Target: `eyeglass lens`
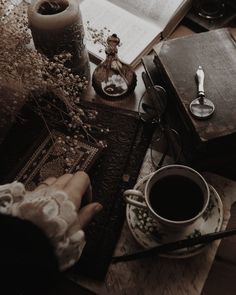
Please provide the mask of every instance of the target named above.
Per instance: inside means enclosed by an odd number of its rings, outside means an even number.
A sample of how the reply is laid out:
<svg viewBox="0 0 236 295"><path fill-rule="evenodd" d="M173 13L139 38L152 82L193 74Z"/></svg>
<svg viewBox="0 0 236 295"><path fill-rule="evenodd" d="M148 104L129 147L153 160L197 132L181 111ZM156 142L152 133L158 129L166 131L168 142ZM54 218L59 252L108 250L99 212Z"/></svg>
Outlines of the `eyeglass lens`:
<svg viewBox="0 0 236 295"><path fill-rule="evenodd" d="M153 164L156 168L160 168L162 165L178 163L180 159L182 152L182 143L180 135L175 129L166 126L163 128L157 128L157 129L154 134L153 137L150 148L151 148L151 159Z"/></svg>
<svg viewBox="0 0 236 295"><path fill-rule="evenodd" d="M182 149L182 144L180 136L178 132L174 129L167 126L163 124L162 119L166 110L167 106L167 95L165 89L160 86L155 85L155 86L147 88L140 101L139 106L139 114L141 119L146 122L153 123L153 124L157 123L157 127L154 133L151 145L151 158L153 165L157 168L161 167L164 164L177 163L180 157Z"/></svg>
<svg viewBox="0 0 236 295"><path fill-rule="evenodd" d="M159 86L148 87L147 89L144 93L140 101L139 106L139 113L140 117L143 121L148 122L155 123L160 121L166 109L167 103L167 98L165 90L161 87Z"/></svg>

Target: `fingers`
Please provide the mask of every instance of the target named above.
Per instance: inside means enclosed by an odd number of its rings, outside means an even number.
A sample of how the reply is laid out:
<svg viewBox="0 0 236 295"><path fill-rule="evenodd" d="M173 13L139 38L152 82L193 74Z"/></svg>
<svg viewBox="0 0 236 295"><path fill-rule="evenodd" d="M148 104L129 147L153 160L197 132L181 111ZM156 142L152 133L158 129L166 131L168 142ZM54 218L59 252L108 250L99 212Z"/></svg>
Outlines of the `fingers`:
<svg viewBox="0 0 236 295"><path fill-rule="evenodd" d="M51 186L58 189L63 189L64 187L73 176L73 174L65 174L59 177L60 178L50 177L48 178L39 185L36 189L37 190L39 190L45 187L46 186Z"/></svg>
<svg viewBox="0 0 236 295"><path fill-rule="evenodd" d="M96 202L88 204L80 209L82 200L83 197L83 203L86 204L92 201L92 189L89 177L85 172L80 171L74 174L65 174L58 178L52 177L47 179L36 188L38 190L44 188L48 186L64 191L68 196L71 201L75 204L77 210L79 210L78 215L78 220L81 227L83 229L86 227L97 213L103 209L102 205Z"/></svg>
<svg viewBox="0 0 236 295"><path fill-rule="evenodd" d="M76 173L75 173L72 178L68 181L63 190L67 193L70 198L74 203L77 209L81 208L80 207L82 198L85 192L89 189L90 185L90 181L89 176L84 172L80 171Z"/></svg>
<svg viewBox="0 0 236 295"><path fill-rule="evenodd" d="M57 179L54 177L50 177L48 178L40 184L39 185L35 190L39 190L43 188L45 188L45 186L49 186L53 184Z"/></svg>
<svg viewBox="0 0 236 295"><path fill-rule="evenodd" d="M96 214L102 210L102 205L96 202L97 203L92 203L87 205L81 209L80 210L78 214L78 217L79 223L82 229L84 229L91 221Z"/></svg>
<svg viewBox="0 0 236 295"><path fill-rule="evenodd" d="M80 171L74 174L65 174L59 177L60 178L51 177L47 179L39 185L36 189L36 190L40 190L41 189L46 187L44 186L50 186L57 189L65 191L68 195L70 199L75 205L78 210L81 206L81 202L84 194L84 202L82 203L86 204L92 201L92 194L90 181L89 176L84 172Z"/></svg>
<svg viewBox="0 0 236 295"><path fill-rule="evenodd" d="M58 189L64 189L64 188L73 176L73 174L65 174L61 176L57 179L56 180L52 185L52 187L54 187Z"/></svg>

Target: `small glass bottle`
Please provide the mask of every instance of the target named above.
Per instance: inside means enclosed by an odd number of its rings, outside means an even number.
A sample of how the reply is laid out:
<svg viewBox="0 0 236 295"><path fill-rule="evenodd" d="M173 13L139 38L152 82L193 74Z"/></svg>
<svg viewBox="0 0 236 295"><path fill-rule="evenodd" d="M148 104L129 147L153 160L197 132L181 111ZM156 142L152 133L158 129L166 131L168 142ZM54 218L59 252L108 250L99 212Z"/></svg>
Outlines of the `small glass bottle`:
<svg viewBox="0 0 236 295"><path fill-rule="evenodd" d="M106 55L106 59L97 66L93 73L92 80L92 84L95 90L101 97L112 100L121 99L126 97L133 92L137 82L137 78L135 73L131 67L120 60L117 55L118 50L117 48L118 44L119 46L120 40L115 33L107 38L107 45L105 51Z"/></svg>

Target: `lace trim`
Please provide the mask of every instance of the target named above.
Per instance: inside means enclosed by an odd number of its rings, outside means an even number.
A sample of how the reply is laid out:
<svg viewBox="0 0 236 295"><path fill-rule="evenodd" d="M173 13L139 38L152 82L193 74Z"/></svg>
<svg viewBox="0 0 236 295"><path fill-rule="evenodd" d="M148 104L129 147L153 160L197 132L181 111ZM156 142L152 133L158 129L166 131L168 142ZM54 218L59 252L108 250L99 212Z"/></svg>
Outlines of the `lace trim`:
<svg viewBox="0 0 236 295"><path fill-rule="evenodd" d="M19 218L28 220L32 222L43 230L53 244L59 262L60 270L64 270L74 264L80 257L85 244L85 236L79 225L77 211L72 201L70 201L67 194L63 192L50 187L45 187L37 191L27 192L23 184L16 181L12 183L0 186L0 213L11 215Z"/></svg>

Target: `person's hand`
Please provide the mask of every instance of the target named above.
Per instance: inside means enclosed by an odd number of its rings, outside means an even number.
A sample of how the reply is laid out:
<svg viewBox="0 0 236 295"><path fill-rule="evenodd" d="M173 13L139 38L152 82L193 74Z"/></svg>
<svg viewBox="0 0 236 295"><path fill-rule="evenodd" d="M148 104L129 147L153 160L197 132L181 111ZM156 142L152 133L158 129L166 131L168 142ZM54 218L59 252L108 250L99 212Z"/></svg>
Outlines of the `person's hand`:
<svg viewBox="0 0 236 295"><path fill-rule="evenodd" d="M102 205L96 202L93 202L81 208L82 199L86 193L91 195L91 186L89 176L84 172L80 171L74 174L65 174L59 178L51 177L42 182L37 188L36 191L46 186L47 185L67 193L69 198L75 205L78 212L78 217L81 228L83 229L89 224L92 219L98 212L102 210Z"/></svg>
<svg viewBox="0 0 236 295"><path fill-rule="evenodd" d="M84 248L86 244L86 227L94 216L102 209L102 205L96 202L88 203L84 207L84 198L87 192L91 194L91 186L89 176L83 172L78 172L74 174L65 174L58 178L52 177L48 178L43 182L34 190L30 191L26 189L23 183L16 181L1 187L0 196L2 200L5 215L13 216L11 224L16 224L16 228L21 230L27 242L22 244L23 245L18 251L23 258L29 247L24 248L29 244L32 249L26 262L19 261L17 271L23 264L27 268L32 265L32 268L40 269L41 274L47 267L49 271L57 269L63 271L74 265L79 260ZM42 262L38 257L38 250L42 250ZM36 237L36 243L31 239L27 238L32 235ZM50 258L49 264L43 264ZM37 259L31 261L35 254ZM42 249L37 244L42 244Z"/></svg>

